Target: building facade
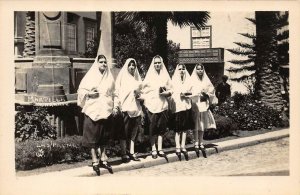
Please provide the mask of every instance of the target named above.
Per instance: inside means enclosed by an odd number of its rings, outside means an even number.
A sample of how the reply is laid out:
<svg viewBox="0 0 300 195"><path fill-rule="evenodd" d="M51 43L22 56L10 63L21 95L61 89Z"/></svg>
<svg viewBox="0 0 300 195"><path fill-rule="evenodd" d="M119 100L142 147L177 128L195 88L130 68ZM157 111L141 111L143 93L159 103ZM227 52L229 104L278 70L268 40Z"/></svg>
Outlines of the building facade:
<svg viewBox="0 0 300 195"><path fill-rule="evenodd" d="M34 53L36 53L42 48L50 44L60 47L64 50L69 57L83 57L87 50L89 43L97 38L98 34L99 25L97 21L97 16L96 12L61 12L57 13L53 12L32 12L32 17L28 16L28 12L22 12L16 11L14 14L14 27L15 57L18 58L27 57L24 53L26 40L32 38L34 41ZM28 36L28 30L32 34ZM59 15L60 19L56 20ZM60 30L56 31L58 27ZM28 56L34 56L33 54ZM28 26L32 25L32 27Z"/></svg>

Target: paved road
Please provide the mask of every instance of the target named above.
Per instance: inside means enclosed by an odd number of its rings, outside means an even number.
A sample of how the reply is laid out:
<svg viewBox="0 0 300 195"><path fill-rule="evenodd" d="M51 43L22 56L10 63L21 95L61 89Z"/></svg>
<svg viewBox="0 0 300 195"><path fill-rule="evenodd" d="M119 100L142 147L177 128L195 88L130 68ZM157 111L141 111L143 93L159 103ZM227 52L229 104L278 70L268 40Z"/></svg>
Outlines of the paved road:
<svg viewBox="0 0 300 195"><path fill-rule="evenodd" d="M188 161L175 162L156 166L148 168L126 171L116 172L114 175L106 174L102 177L129 176L222 176L253 175L255 176L262 175L266 176L271 175L289 175L289 138L284 138L279 140L263 143L256 145L234 150L226 151L216 154L211 155L206 159L202 157Z"/></svg>

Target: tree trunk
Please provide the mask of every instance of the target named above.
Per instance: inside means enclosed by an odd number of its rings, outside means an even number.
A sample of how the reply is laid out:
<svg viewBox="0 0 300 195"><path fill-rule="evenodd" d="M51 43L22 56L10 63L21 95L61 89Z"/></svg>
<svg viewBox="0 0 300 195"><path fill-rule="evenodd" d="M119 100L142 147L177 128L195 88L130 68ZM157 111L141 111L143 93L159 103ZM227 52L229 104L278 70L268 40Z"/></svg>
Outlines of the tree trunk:
<svg viewBox="0 0 300 195"><path fill-rule="evenodd" d="M277 45L276 37L277 33L276 22L276 12L255 12L256 24L256 33L257 37L256 42L256 46L257 54L255 63L257 68L256 73L255 94L262 102L271 107L278 110L282 110L284 105L282 96L281 91L281 85L280 81Z"/></svg>
<svg viewBox="0 0 300 195"><path fill-rule="evenodd" d="M161 18L155 21L154 24L154 28L156 35L156 37L154 41L154 53L161 56L163 59L167 69L168 69L168 64L167 51L168 49L167 44L167 18L165 18L161 17Z"/></svg>
<svg viewBox="0 0 300 195"><path fill-rule="evenodd" d="M26 15L25 36L24 41L24 47L23 56L26 57L30 57L35 56L35 12L27 12Z"/></svg>

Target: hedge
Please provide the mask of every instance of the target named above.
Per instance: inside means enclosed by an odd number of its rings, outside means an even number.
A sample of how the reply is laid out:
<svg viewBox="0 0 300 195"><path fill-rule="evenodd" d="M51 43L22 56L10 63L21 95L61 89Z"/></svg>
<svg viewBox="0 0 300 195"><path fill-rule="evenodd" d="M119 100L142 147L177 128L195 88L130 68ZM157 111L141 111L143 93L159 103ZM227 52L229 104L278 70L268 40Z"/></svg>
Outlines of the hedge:
<svg viewBox="0 0 300 195"><path fill-rule="evenodd" d="M64 138L59 138L55 140L29 140L22 142L15 142L15 154L16 170L29 170L41 167L49 166L54 164L67 163L79 162L91 158L90 151L86 148L82 147L81 142L82 136L68 136ZM229 118L223 117L216 114L215 118L217 125L217 130L209 130L205 132L204 137L206 139L215 139L231 135L236 126L233 121ZM140 153L146 153L151 151L149 135L144 135L142 131L138 137L135 150ZM121 156L121 149L118 141L110 141L107 150L107 155L111 157ZM163 148L175 147L175 132L171 130L165 134L163 140ZM194 142L193 130L187 131L187 144Z"/></svg>
<svg viewBox="0 0 300 195"><path fill-rule="evenodd" d="M233 97L230 98L226 101L220 106L216 106L213 110L214 115L218 114L225 117L230 118L238 125L238 129L243 130L271 129L275 127L285 127L289 126L288 120L284 115L284 113L271 108L267 106L259 100L255 99L255 97L251 95L247 95L241 94L236 93Z"/></svg>
<svg viewBox="0 0 300 195"><path fill-rule="evenodd" d="M15 162L17 170L28 170L40 167L48 166L54 164L65 163L78 162L90 158L89 150L81 146L81 136L69 136L71 137L60 138L56 140L45 140L39 141L29 140L25 142L15 142Z"/></svg>

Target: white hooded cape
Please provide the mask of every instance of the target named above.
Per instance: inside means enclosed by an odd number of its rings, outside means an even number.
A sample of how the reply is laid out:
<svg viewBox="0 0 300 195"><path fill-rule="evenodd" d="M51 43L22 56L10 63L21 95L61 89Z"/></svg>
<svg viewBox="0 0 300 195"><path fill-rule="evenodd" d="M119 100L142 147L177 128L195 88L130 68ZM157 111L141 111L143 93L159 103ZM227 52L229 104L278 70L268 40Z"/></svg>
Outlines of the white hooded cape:
<svg viewBox="0 0 300 195"><path fill-rule="evenodd" d="M101 119L106 119L112 112L113 107L114 85L114 80L109 68L102 74L100 72L98 67L97 58L96 58L94 63L81 81L78 90L78 97L77 104L82 108L82 112L89 116L93 121L97 121ZM96 88L99 93L99 98L90 98L86 95L91 91Z"/></svg>
<svg viewBox="0 0 300 195"><path fill-rule="evenodd" d="M171 89L171 80L166 68L163 62L163 60L160 56L161 62L161 67L160 74L155 70L154 63L154 59L156 58L153 58L145 78L143 82L143 93L144 103L147 109L152 113L159 113L163 111L168 109L168 103L167 98L160 95L159 96L159 91L160 87L165 87L167 91Z"/></svg>
<svg viewBox="0 0 300 195"><path fill-rule="evenodd" d="M199 77L196 71L196 67L195 67L190 78L190 79L189 83L191 84L192 100L194 104L198 107L200 113L208 110L210 103L210 99L214 98L215 96L215 92L214 87L211 82L206 73L204 69L203 75L201 80ZM201 92L205 92L209 97L210 98L206 101L201 102L200 100L200 96Z"/></svg>
<svg viewBox="0 0 300 195"><path fill-rule="evenodd" d="M132 58L128 58L130 59L127 59L124 65L120 71L116 80L115 89L115 105L118 105L123 112L127 112L130 117L135 117L140 116L142 112L142 108L139 101L135 98L134 90L136 90L141 91L142 85L142 81L137 67L136 68L133 76L128 72L128 68L129 62L133 60L137 66L137 62Z"/></svg>
<svg viewBox="0 0 300 195"><path fill-rule="evenodd" d="M190 79L190 76L187 70L185 68L185 73L182 81L181 76L179 70L179 66L178 64L173 75L172 80L172 92L173 92L172 96L173 106L171 106L172 108L172 112L175 113L182 111L187 110L191 108L191 100L188 98L183 98L181 97L181 93L191 92L191 84L189 83Z"/></svg>

